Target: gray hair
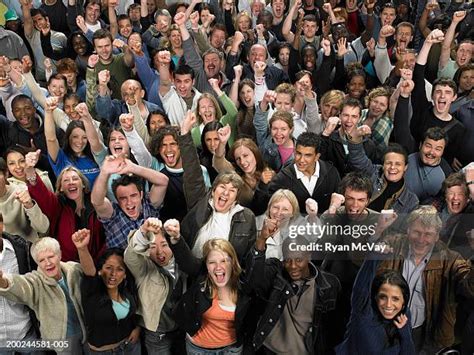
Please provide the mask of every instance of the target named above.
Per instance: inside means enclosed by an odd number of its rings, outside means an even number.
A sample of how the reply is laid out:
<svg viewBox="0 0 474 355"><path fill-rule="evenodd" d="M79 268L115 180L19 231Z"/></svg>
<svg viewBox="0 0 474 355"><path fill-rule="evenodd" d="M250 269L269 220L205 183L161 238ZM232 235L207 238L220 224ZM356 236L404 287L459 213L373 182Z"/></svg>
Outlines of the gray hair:
<svg viewBox="0 0 474 355"><path fill-rule="evenodd" d="M38 254L45 251L51 251L55 254L59 256L61 256L61 251L59 243L56 239L49 237L44 237L34 242L31 248L31 253L32 257L37 264L38 264Z"/></svg>
<svg viewBox="0 0 474 355"><path fill-rule="evenodd" d="M434 227L437 232L441 230L443 222L439 216L438 212L434 206L424 205L419 207L410 213L407 220L408 226L410 226L414 223L418 221L425 227Z"/></svg>

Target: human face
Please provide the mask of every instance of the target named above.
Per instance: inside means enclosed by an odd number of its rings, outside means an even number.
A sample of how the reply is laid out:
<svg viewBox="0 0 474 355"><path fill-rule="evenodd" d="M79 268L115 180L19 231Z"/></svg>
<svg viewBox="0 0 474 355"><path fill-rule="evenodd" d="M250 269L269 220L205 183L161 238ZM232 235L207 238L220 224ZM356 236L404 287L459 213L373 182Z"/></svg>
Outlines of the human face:
<svg viewBox="0 0 474 355"><path fill-rule="evenodd" d="M430 166L437 166L440 162L447 142L443 139L436 141L430 138L426 138L421 145L420 152L420 157L423 164Z"/></svg>
<svg viewBox="0 0 474 355"><path fill-rule="evenodd" d="M305 20L303 24L303 33L305 37L309 39L314 37L318 28L317 23L312 21L309 21Z"/></svg>
<svg viewBox="0 0 474 355"><path fill-rule="evenodd" d="M64 80L60 79L52 79L49 85L48 86L48 90L51 95L59 98L62 100L67 91Z"/></svg>
<svg viewBox="0 0 474 355"><path fill-rule="evenodd" d="M388 283L384 283L380 287L376 296L376 301L378 309L381 314L385 319L390 320L395 318L401 311L404 305L404 300L402 292L399 286L393 285Z"/></svg>
<svg viewBox="0 0 474 355"><path fill-rule="evenodd" d="M181 48L182 46L182 38L179 30L172 30L170 34L170 41L174 49L175 48Z"/></svg>
<svg viewBox="0 0 474 355"><path fill-rule="evenodd" d="M252 175L255 173L257 164L255 156L252 151L248 148L244 146L239 146L234 152L234 158L238 166L245 174Z"/></svg>
<svg viewBox="0 0 474 355"><path fill-rule="evenodd" d="M255 93L253 88L252 88L248 85L244 85L240 91L239 93L239 97L243 104L248 108L253 107L255 104Z"/></svg>
<svg viewBox="0 0 474 355"><path fill-rule="evenodd" d="M408 167L402 154L391 152L393 153L388 153L384 155L383 169L385 178L390 182L396 182L400 181L403 177Z"/></svg>
<svg viewBox="0 0 474 355"><path fill-rule="evenodd" d="M434 106L434 113L441 116L449 114L451 104L457 97L452 88L446 85L436 85L433 89L432 97Z"/></svg>
<svg viewBox="0 0 474 355"><path fill-rule="evenodd" d="M399 48L402 50L406 49L411 42L413 38L411 27L407 26L403 26L399 27L395 35L395 38L398 49Z"/></svg>
<svg viewBox="0 0 474 355"><path fill-rule="evenodd" d="M232 183L221 183L217 185L212 193L213 202L214 208L217 212L222 213L226 213L233 207L235 203L237 198L238 190Z"/></svg>
<svg viewBox="0 0 474 355"><path fill-rule="evenodd" d="M264 9L264 4L261 2L256 0L251 3L251 11L254 16L257 17L260 12Z"/></svg>
<svg viewBox="0 0 474 355"><path fill-rule="evenodd" d="M201 23L204 23L209 20L210 15L210 11L207 9L203 9L201 12L200 17Z"/></svg>
<svg viewBox="0 0 474 355"><path fill-rule="evenodd" d="M219 139L217 131L208 131L207 133L206 131L204 138L204 142L208 150L213 154L214 154L219 144Z"/></svg>
<svg viewBox="0 0 474 355"><path fill-rule="evenodd" d="M273 0L272 7L272 11L274 18L275 18L279 19L283 17L286 6L283 0Z"/></svg>
<svg viewBox="0 0 474 355"><path fill-rule="evenodd" d="M125 100L133 95L133 97L137 103L141 103L145 93L138 81L132 80L127 80L122 84L121 89L121 94L122 100L127 101Z"/></svg>
<svg viewBox="0 0 474 355"><path fill-rule="evenodd" d="M408 240L412 251L416 257L420 258L425 256L433 247L439 238L439 234L437 230L433 227L429 226L429 227L423 225L420 221L416 220L408 228Z"/></svg>
<svg viewBox="0 0 474 355"><path fill-rule="evenodd" d="M287 198L281 198L280 200L273 202L269 208L269 217L272 219L277 220L280 225L282 222L289 221L291 217L292 217L294 212L293 207L290 202Z"/></svg>
<svg viewBox="0 0 474 355"><path fill-rule="evenodd" d="M212 33L210 38L210 42L211 46L217 49L222 49L223 46L225 42L225 32L219 29L215 29Z"/></svg>
<svg viewBox="0 0 474 355"><path fill-rule="evenodd" d="M115 131L115 130L111 132L109 139L109 148L111 152L111 154L116 155L118 155L123 153L128 154L129 152L129 147L128 142L126 138L120 131Z"/></svg>
<svg viewBox="0 0 474 355"><path fill-rule="evenodd" d="M67 82L67 86L71 88L75 88L77 81L76 83L77 76L76 72L70 71L66 72L64 72L58 73L65 77Z"/></svg>
<svg viewBox="0 0 474 355"><path fill-rule="evenodd" d="M150 257L153 262L162 267L164 267L168 265L173 256L173 252L172 252L166 239L161 232L155 234L155 238L153 243L151 243L150 248Z"/></svg>
<svg viewBox="0 0 474 355"><path fill-rule="evenodd" d="M127 18L128 19L123 19L118 22L118 28L119 34L126 38L129 38L130 34L131 34L133 29L132 28L131 20Z"/></svg>
<svg viewBox="0 0 474 355"><path fill-rule="evenodd" d="M280 111L291 112L293 104L290 94L282 93L277 93L276 96L275 102L275 106L276 110Z"/></svg>
<svg viewBox="0 0 474 355"><path fill-rule="evenodd" d="M150 128L150 135L152 136L156 134L157 133L159 129L165 127L167 123L166 122L165 118L160 114L153 114L150 118L149 126Z"/></svg>
<svg viewBox="0 0 474 355"><path fill-rule="evenodd" d="M372 99L369 104L369 112L371 116L377 119L383 116L386 112L388 108L389 101L388 97L384 96L377 96Z"/></svg>
<svg viewBox="0 0 474 355"><path fill-rule="evenodd" d="M456 53L456 61L459 66L467 65L471 62L473 47L474 45L470 43L463 43L461 44L460 44L458 49Z"/></svg>
<svg viewBox="0 0 474 355"><path fill-rule="evenodd" d="M207 257L206 261L206 265L208 273L213 283L219 288L227 286L231 277L232 273L232 259L226 252L218 250L211 250Z"/></svg>
<svg viewBox="0 0 474 355"><path fill-rule="evenodd" d="M344 193L345 200L344 207L345 205L345 210L350 219L357 219L361 217L361 216L365 214L367 205L368 205L369 201L368 193L365 191L358 191L351 188L347 187Z"/></svg>
<svg viewBox="0 0 474 355"><path fill-rule="evenodd" d="M40 14L38 14L32 17L32 18L35 29L39 31L49 25L49 19L45 17L44 17Z"/></svg>
<svg viewBox="0 0 474 355"><path fill-rule="evenodd" d="M301 79L295 82L295 87L297 91L297 95L304 97L305 95L306 90L309 88L311 89L312 88L312 84L311 79L309 76L310 75L304 75Z"/></svg>
<svg viewBox="0 0 474 355"><path fill-rule="evenodd" d="M339 113L340 109L339 110L340 105L335 102L330 102L326 103L323 103L322 106L321 112L323 120L327 121L329 117L338 116L339 116L340 112Z"/></svg>
<svg viewBox="0 0 474 355"><path fill-rule="evenodd" d="M457 185L446 189L445 195L448 211L451 214L458 214L462 212L467 205L469 201L468 196L464 187Z"/></svg>
<svg viewBox="0 0 474 355"><path fill-rule="evenodd" d="M146 0L146 2L149 15L150 14L155 12L157 8L156 5L155 0Z"/></svg>
<svg viewBox="0 0 474 355"><path fill-rule="evenodd" d="M166 166L173 168L181 168L181 163L180 150L177 142L172 135L168 135L163 138L163 140L159 149L159 153Z"/></svg>
<svg viewBox="0 0 474 355"><path fill-rule="evenodd" d="M360 118L360 108L356 106L355 107L351 106L344 106L340 115L341 126L343 130L347 133L350 133L353 129L357 127L357 123L359 122Z"/></svg>
<svg viewBox="0 0 474 355"><path fill-rule="evenodd" d="M281 120L277 120L272 123L271 128L271 135L272 137L274 142L279 146L287 144L288 142L291 138L292 128L291 130L287 123Z"/></svg>
<svg viewBox="0 0 474 355"><path fill-rule="evenodd" d="M86 23L92 24L96 24L100 16L100 6L97 4L88 4L86 8L85 9L85 19Z"/></svg>
<svg viewBox="0 0 474 355"><path fill-rule="evenodd" d="M309 268L309 258L304 256L297 253L290 253L283 263L286 270L292 280L295 281L303 279L309 277L310 273Z"/></svg>
<svg viewBox="0 0 474 355"><path fill-rule="evenodd" d="M141 17L140 10L140 9L141 8L137 7L132 9L129 11L129 16L131 21L134 22L139 22Z"/></svg>
<svg viewBox="0 0 474 355"><path fill-rule="evenodd" d="M396 14L396 10L393 8L384 8L381 14L381 20L382 26L385 25L392 25L393 21L395 20Z"/></svg>
<svg viewBox="0 0 474 355"><path fill-rule="evenodd" d="M79 175L74 171L70 170L63 174L60 186L60 191L69 199L74 201L78 201L82 199L84 186L82 181Z"/></svg>
<svg viewBox="0 0 474 355"><path fill-rule="evenodd" d="M74 36L72 40L72 45L75 52L79 55L85 55L87 50L87 44L84 39L80 36Z"/></svg>
<svg viewBox="0 0 474 355"><path fill-rule="evenodd" d="M105 285L108 290L113 290L117 289L120 285L126 278L126 268L122 257L117 255L112 255L108 257L100 270L100 275Z"/></svg>
<svg viewBox="0 0 474 355"><path fill-rule="evenodd" d="M30 100L21 99L16 101L14 106L12 108L12 112L19 125L25 129L29 129L33 127L35 123L36 110Z"/></svg>
<svg viewBox="0 0 474 355"><path fill-rule="evenodd" d="M25 163L25 158L22 154L18 152L13 151L7 154L6 161L7 165L10 175L14 177L19 180L24 181L26 180L25 171L24 173Z"/></svg>
<svg viewBox="0 0 474 355"><path fill-rule="evenodd" d="M37 256L38 263L38 267L41 272L48 277L53 278L56 280L61 280L61 272L60 263L61 257L50 250L45 250L39 252Z"/></svg>
<svg viewBox="0 0 474 355"><path fill-rule="evenodd" d="M250 29L251 28L251 24L250 19L246 16L240 16L240 18L238 20L238 27L240 32L244 33Z"/></svg>
<svg viewBox="0 0 474 355"><path fill-rule="evenodd" d="M297 145L295 151L295 164L298 170L304 174L304 175L309 176L313 175L315 171L316 162L317 162L320 156L316 151L314 147L308 147Z"/></svg>
<svg viewBox="0 0 474 355"><path fill-rule="evenodd" d="M80 118L79 114L75 111L75 108L79 102L77 98L73 97L71 97L64 100L64 111L69 118L74 121L79 119Z"/></svg>
<svg viewBox="0 0 474 355"><path fill-rule="evenodd" d="M181 97L186 98L190 97L191 96L192 88L194 83L192 78L190 74L177 74L175 77L174 83L178 93Z"/></svg>
<svg viewBox="0 0 474 355"><path fill-rule="evenodd" d="M208 78L213 78L218 76L219 75L220 65L220 59L218 54L214 53L209 53L211 54L207 54L204 58L204 69Z"/></svg>
<svg viewBox="0 0 474 355"><path fill-rule="evenodd" d="M76 156L83 156L84 154L84 150L88 142L86 132L82 129L78 127L77 127L72 130L70 135L68 139L69 143L69 145Z"/></svg>
<svg viewBox="0 0 474 355"><path fill-rule="evenodd" d="M253 47L252 45L249 55L249 63L253 70L255 66L255 62L259 61L261 62L265 62L266 60L266 50L263 46L259 45L254 45Z"/></svg>
<svg viewBox="0 0 474 355"><path fill-rule="evenodd" d="M365 80L363 76L358 75L353 77L352 78L348 85L348 92L349 96L353 98L360 99L363 95L365 91L366 87Z"/></svg>
<svg viewBox="0 0 474 355"><path fill-rule="evenodd" d="M303 65L305 70L311 71L315 68L316 64L316 55L315 51L309 48L310 49L305 49L303 53Z"/></svg>
<svg viewBox="0 0 474 355"><path fill-rule="evenodd" d="M112 54L112 43L110 39L111 38L103 38L99 39L95 39L94 41L95 49L100 59L101 60L107 62L111 60Z"/></svg>
<svg viewBox="0 0 474 355"><path fill-rule="evenodd" d="M471 91L474 85L474 70L466 70L460 75L459 82L459 90L462 92L466 92Z"/></svg>
<svg viewBox="0 0 474 355"><path fill-rule="evenodd" d="M198 107L198 111L200 116L203 121L203 124L208 124L206 123L212 122L216 120L216 109L212 100L208 98L204 97L199 100Z"/></svg>
<svg viewBox="0 0 474 355"><path fill-rule="evenodd" d="M288 66L289 62L289 57L290 51L288 48L284 47L285 48L280 49L278 57L279 59L280 64L283 66Z"/></svg>
<svg viewBox="0 0 474 355"><path fill-rule="evenodd" d="M132 220L136 220L139 218L142 208L142 201L143 193L138 190L137 186L133 183L125 186L118 186L116 190L116 198L118 202L119 206L126 215L128 217Z"/></svg>
<svg viewBox="0 0 474 355"><path fill-rule="evenodd" d="M416 62L416 54L411 52L408 52L404 54L403 53L402 57L404 64L404 68L411 69L409 70L414 70L414 69Z"/></svg>

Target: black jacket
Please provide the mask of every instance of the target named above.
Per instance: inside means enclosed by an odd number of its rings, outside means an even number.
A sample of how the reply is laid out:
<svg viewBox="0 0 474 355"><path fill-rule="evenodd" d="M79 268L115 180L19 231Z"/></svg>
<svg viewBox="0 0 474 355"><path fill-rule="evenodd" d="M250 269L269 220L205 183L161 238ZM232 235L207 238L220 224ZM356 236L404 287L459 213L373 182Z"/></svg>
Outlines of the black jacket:
<svg viewBox="0 0 474 355"><path fill-rule="evenodd" d="M254 249L247 256L247 264L248 284L257 291L258 295L266 301L265 311L258 324L253 340L252 345L255 350L260 348L280 318L288 300L295 294L291 284L291 280L281 261L275 258L265 259L265 253ZM310 354L323 354L330 353L333 345L330 339L331 332L329 330L328 314L336 308L338 294L341 288L339 281L336 276L316 268L316 276L315 285L313 323L304 337L306 346Z"/></svg>

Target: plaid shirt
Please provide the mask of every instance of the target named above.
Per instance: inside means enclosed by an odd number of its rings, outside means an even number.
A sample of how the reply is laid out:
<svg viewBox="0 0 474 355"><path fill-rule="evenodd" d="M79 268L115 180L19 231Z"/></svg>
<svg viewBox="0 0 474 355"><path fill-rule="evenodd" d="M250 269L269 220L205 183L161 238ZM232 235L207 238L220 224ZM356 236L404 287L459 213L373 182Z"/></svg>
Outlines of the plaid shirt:
<svg viewBox="0 0 474 355"><path fill-rule="evenodd" d="M135 220L131 220L122 210L117 203L113 202L113 215L109 218L98 218L103 224L106 236L106 242L107 248L117 247L123 249L127 248L128 238L130 231L139 229L145 220L150 217L159 217L159 212L160 208L154 208L147 196L142 203L142 211L139 217Z"/></svg>
<svg viewBox="0 0 474 355"><path fill-rule="evenodd" d="M393 129L393 121L387 116L383 116L374 122L371 129L372 131L372 138L375 144L378 146L382 145L387 146L389 141L390 136ZM361 114L361 117L359 122L359 126L363 125L368 113L368 109L364 109Z"/></svg>

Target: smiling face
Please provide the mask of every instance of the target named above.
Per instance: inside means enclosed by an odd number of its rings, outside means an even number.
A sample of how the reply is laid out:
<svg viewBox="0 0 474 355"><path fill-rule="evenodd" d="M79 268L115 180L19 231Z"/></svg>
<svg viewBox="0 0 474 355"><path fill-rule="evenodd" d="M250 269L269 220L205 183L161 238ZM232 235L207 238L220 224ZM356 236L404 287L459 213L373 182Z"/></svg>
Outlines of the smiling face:
<svg viewBox="0 0 474 355"><path fill-rule="evenodd" d="M401 290L399 286L387 283L381 285L376 296L376 303L379 311L384 318L389 320L393 319L402 311L404 304L404 298Z"/></svg>
<svg viewBox="0 0 474 355"><path fill-rule="evenodd" d="M348 84L348 92L349 96L353 98L360 99L363 95L366 89L365 79L363 76L359 75L354 75L356 76L353 76Z"/></svg>
<svg viewBox="0 0 474 355"><path fill-rule="evenodd" d="M190 74L177 74L175 77L174 83L178 94L182 97L185 98L189 98L191 95L192 89L194 82Z"/></svg>
<svg viewBox="0 0 474 355"><path fill-rule="evenodd" d="M321 155L315 151L315 147L306 147L301 145L297 145L295 151L295 164L298 170L304 174L304 175L309 176L313 175L315 171L316 163Z"/></svg>
<svg viewBox="0 0 474 355"><path fill-rule="evenodd" d="M248 175L252 175L255 173L257 164L255 156L251 150L245 146L242 145L235 149L234 154L234 159L237 165L244 173Z"/></svg>
<svg viewBox="0 0 474 355"><path fill-rule="evenodd" d="M252 108L255 104L255 92L253 88L248 85L243 85L239 93L239 97L241 101L247 108Z"/></svg>
<svg viewBox="0 0 474 355"><path fill-rule="evenodd" d="M340 112L339 113L340 109L339 110L340 105L334 102L330 102L326 103L321 104L321 115L323 120L326 121L330 118L329 117L335 116L339 116Z"/></svg>
<svg viewBox="0 0 474 355"><path fill-rule="evenodd" d="M84 20L85 18L86 23L94 25L98 20L100 16L100 5L91 3L86 6Z"/></svg>
<svg viewBox="0 0 474 355"><path fill-rule="evenodd" d="M289 200L286 198L281 198L280 200L273 202L269 208L269 217L272 219L277 220L280 224L283 222L290 220L294 213L293 207Z"/></svg>
<svg viewBox="0 0 474 355"><path fill-rule="evenodd" d="M229 211L233 207L235 203L237 198L238 190L232 183L221 183L216 186L212 193L213 203L215 211L221 213L225 213Z"/></svg>
<svg viewBox="0 0 474 355"><path fill-rule="evenodd" d="M290 52L289 48L285 47L284 47L280 49L278 57L279 61L282 66L288 66L289 62L289 58Z"/></svg>
<svg viewBox="0 0 474 355"><path fill-rule="evenodd" d="M150 132L149 132L151 136L155 135L158 131L161 128L166 127L167 123L164 117L160 114L152 114L150 118L149 124Z"/></svg>
<svg viewBox="0 0 474 355"><path fill-rule="evenodd" d="M122 210L130 219L135 220L139 218L142 208L142 202L143 192L140 192L134 183L124 186L118 186L115 193L119 206Z"/></svg>
<svg viewBox="0 0 474 355"><path fill-rule="evenodd" d="M83 129L77 127L72 130L70 135L68 138L69 145L76 156L83 156L84 154L84 150L88 142L88 139L86 133Z"/></svg>
<svg viewBox="0 0 474 355"><path fill-rule="evenodd" d="M49 25L49 19L38 13L34 16L32 18L34 26L36 30L41 31L41 29L47 27L45 26Z"/></svg>
<svg viewBox="0 0 474 355"><path fill-rule="evenodd" d="M445 194L445 198L447 207L450 214L458 214L462 212L467 205L469 201L469 197L466 193L466 189L462 186L457 185L447 188Z"/></svg>
<svg viewBox="0 0 474 355"><path fill-rule="evenodd" d="M249 17L247 16L240 16L240 18L238 20L237 24L240 32L244 33L250 29L251 29L251 21Z"/></svg>
<svg viewBox="0 0 474 355"><path fill-rule="evenodd" d="M459 88L460 92L466 92L471 91L474 85L474 70L466 70L461 73L459 80Z"/></svg>
<svg viewBox="0 0 474 355"><path fill-rule="evenodd" d="M283 263L285 269L293 281L301 280L310 276L309 265L309 258L304 256L300 253L294 252L290 252L288 256L285 259Z"/></svg>
<svg viewBox="0 0 474 355"><path fill-rule="evenodd" d="M433 247L439 238L439 234L437 230L433 227L427 227L417 220L415 220L408 228L408 240L412 251L415 257L420 258L425 256Z"/></svg>
<svg viewBox="0 0 474 355"><path fill-rule="evenodd" d="M181 48L182 46L182 38L179 30L172 30L169 37L171 44L173 48Z"/></svg>
<svg viewBox="0 0 474 355"><path fill-rule="evenodd" d="M67 116L73 121L77 121L80 117L75 108L79 103L79 101L77 97L73 96L70 97L65 99L63 109Z"/></svg>
<svg viewBox="0 0 474 355"><path fill-rule="evenodd" d="M125 38L129 38L133 30L131 20L128 18L124 18L118 21L118 28L119 34Z"/></svg>
<svg viewBox="0 0 474 355"><path fill-rule="evenodd" d="M94 41L95 52L96 51L101 61L107 62L111 60L112 54L112 43L111 39L107 37L108 38L104 38L96 39Z"/></svg>
<svg viewBox="0 0 474 355"><path fill-rule="evenodd" d="M420 157L423 164L430 166L437 166L440 162L447 142L443 139L436 141L430 138L426 138L421 145L420 150Z"/></svg>
<svg viewBox="0 0 474 355"><path fill-rule="evenodd" d="M166 166L177 169L182 167L182 163L178 143L172 135L166 135L163 139L159 149L159 153L161 158L164 162Z"/></svg>
<svg viewBox="0 0 474 355"><path fill-rule="evenodd" d="M385 96L377 96L370 100L369 107L369 115L377 119L381 117L387 112L389 103L389 98Z"/></svg>
<svg viewBox="0 0 474 355"><path fill-rule="evenodd" d="M206 265L208 273L211 279L215 286L219 288L227 286L230 280L232 273L232 259L226 252L217 250L211 250L208 255L206 261Z"/></svg>
<svg viewBox="0 0 474 355"><path fill-rule="evenodd" d="M456 53L456 62L459 66L463 66L469 64L471 61L474 44L470 43L461 43L458 48L457 52Z"/></svg>
<svg viewBox="0 0 474 355"><path fill-rule="evenodd" d="M210 153L214 154L219 144L219 139L217 131L208 131L207 133L206 131L204 138L204 142L209 152L212 152Z"/></svg>
<svg viewBox="0 0 474 355"><path fill-rule="evenodd" d="M15 101L14 105L12 105L12 112L19 125L23 128L27 130L31 128L35 125L35 120L36 110L31 100L25 99L20 99Z"/></svg>
<svg viewBox="0 0 474 355"><path fill-rule="evenodd" d="M124 134L119 131L113 130L115 131L112 131L109 137L109 148L112 155L119 155L123 153L128 154L129 154L129 147L128 142Z"/></svg>
<svg viewBox="0 0 474 355"><path fill-rule="evenodd" d="M17 152L13 151L7 154L6 161L7 165L10 175L21 181L26 181L26 176L24 171L25 167L25 158L22 153Z"/></svg>
<svg viewBox="0 0 474 355"><path fill-rule="evenodd" d="M52 79L49 85L48 86L48 90L51 95L57 97L61 100L62 100L67 91L67 89L64 80L60 79Z"/></svg>
<svg viewBox="0 0 474 355"><path fill-rule="evenodd" d="M212 45L211 46L217 49L222 49L223 46L225 42L226 36L225 32L222 30L218 29L214 29L210 37L210 41L208 42Z"/></svg>
<svg viewBox="0 0 474 355"><path fill-rule="evenodd" d="M105 261L100 270L100 275L107 289L112 290L117 289L120 285L126 278L126 268L122 257L118 255L110 255Z"/></svg>
<svg viewBox="0 0 474 355"><path fill-rule="evenodd" d="M199 99L198 106L198 112L204 124L215 121L216 119L216 109L212 100L206 97Z"/></svg>
<svg viewBox="0 0 474 355"><path fill-rule="evenodd" d="M361 215L365 214L366 208L369 202L368 192L364 191L358 191L351 188L347 187L344 193L345 200L344 207L345 205L345 210L350 219L358 219Z"/></svg>
<svg viewBox="0 0 474 355"><path fill-rule="evenodd" d="M150 256L151 260L155 262L158 266L164 267L168 265L173 256L173 252L171 250L167 241L162 232L158 232L160 233L155 233L155 238L153 243L151 243L149 251L150 251Z"/></svg>
<svg viewBox="0 0 474 355"><path fill-rule="evenodd" d="M290 112L292 111L293 103L291 95L286 93L277 93L276 96L275 102L275 106L276 110L281 111Z"/></svg>
<svg viewBox="0 0 474 355"><path fill-rule="evenodd" d="M404 156L402 154L391 152L384 155L383 169L385 178L390 182L396 182L400 181L403 177L407 169L408 165L406 164Z"/></svg>
<svg viewBox="0 0 474 355"><path fill-rule="evenodd" d="M61 272L60 263L61 257L50 250L43 250L45 251L40 251L37 255L38 267L41 272L48 277L55 278L53 279L60 280L61 278Z"/></svg>
<svg viewBox="0 0 474 355"><path fill-rule="evenodd" d="M305 48L303 52L303 63L304 69L308 70L309 71L313 71L313 70L316 66L316 52L311 48Z"/></svg>
<svg viewBox="0 0 474 355"><path fill-rule="evenodd" d="M85 40L82 36L77 36L77 35L73 37L72 42L73 49L77 54L82 56L86 54L87 48L87 44Z"/></svg>
<svg viewBox="0 0 474 355"><path fill-rule="evenodd" d="M76 171L71 170L67 171L63 174L60 186L60 191L69 199L75 201L79 201L82 199L83 195L84 186L82 181L80 177Z"/></svg>
<svg viewBox="0 0 474 355"><path fill-rule="evenodd" d="M343 130L347 133L350 133L357 125L360 119L360 108L356 106L346 106L348 105L344 106L340 115L341 126Z"/></svg>
<svg viewBox="0 0 474 355"><path fill-rule="evenodd" d="M396 17L396 12L395 8L384 8L380 16L380 18L382 26L387 25L392 25L392 24Z"/></svg>
<svg viewBox="0 0 474 355"><path fill-rule="evenodd" d="M275 144L279 145L277 146L283 145L287 145L288 143L291 138L292 130L285 121L281 120L277 120L272 123L271 127L271 135Z"/></svg>
<svg viewBox="0 0 474 355"><path fill-rule="evenodd" d="M450 86L444 85L436 85L433 89L432 98L434 106L433 112L438 116L442 116L448 114L450 109L451 104L457 97L454 91Z"/></svg>

